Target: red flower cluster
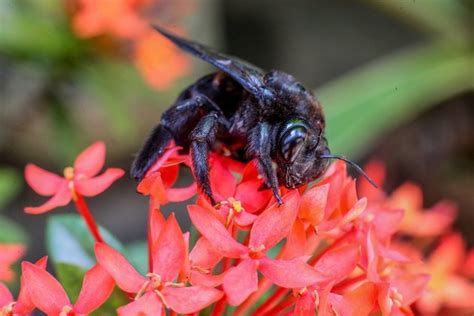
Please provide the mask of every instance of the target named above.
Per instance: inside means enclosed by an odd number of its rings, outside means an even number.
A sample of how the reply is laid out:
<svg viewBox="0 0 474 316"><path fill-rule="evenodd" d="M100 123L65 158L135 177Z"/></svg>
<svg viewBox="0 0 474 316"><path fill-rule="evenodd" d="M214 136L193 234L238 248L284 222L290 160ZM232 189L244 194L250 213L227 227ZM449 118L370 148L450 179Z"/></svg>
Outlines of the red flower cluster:
<svg viewBox="0 0 474 316"><path fill-rule="evenodd" d="M404 185L390 196L369 186L362 179L357 191L356 181L347 175L344 163L334 163L320 181L310 186L295 190L281 188L284 204L279 207L269 189L265 189L253 161L245 165L217 155L211 157L210 179L218 204L210 205L194 184L184 188L174 188L180 165L191 166L188 156L178 154L179 148L172 146L154 165L137 189L150 197L148 234L149 270L145 275L140 274L121 253L100 239L95 246L96 265L86 273L78 299L72 305L61 285L44 269L45 259L36 264L23 263L20 295L16 304L5 287L0 287L0 315L11 315L37 308L49 315L71 315L88 314L106 302L115 284L130 298L130 302L117 308L118 315L165 315L167 310L172 314L193 314L212 306L212 315L222 315L233 306L233 315L255 314L260 315L355 315L435 315L439 313L473 313L474 284L469 279L474 277L474 251L466 253L462 238L456 233L447 234L424 261L423 256L436 241L435 237L448 232L455 215L455 208L449 203L443 202L423 211L419 188L411 184ZM95 181L93 177L102 167L103 155L93 169L86 158L93 157L97 143L80 155L75 165L77 177L59 179L27 166L27 180L38 193L58 194L59 188L68 185L68 201L87 194L81 189L80 181ZM197 201L188 206L188 212L194 226L199 233L195 242L191 242L190 234L182 231L173 213L166 220L159 209L164 203L187 200L197 192ZM371 163L367 170L379 183L383 181L383 166ZM102 191L108 186L97 180L97 187L87 186L94 192ZM45 192L36 186L41 180ZM81 167L87 160L89 168ZM433 225L424 227L425 221Z"/></svg>
<svg viewBox="0 0 474 316"><path fill-rule="evenodd" d="M126 44L133 47L132 57L137 67L151 86L158 89L167 89L176 80L186 75L189 67L188 59L173 45L169 41L158 35L150 27L151 15L158 11L167 23L170 17L177 17L177 12L181 14L188 9L177 2L162 3L162 1L138 0L74 0L77 7L73 15L72 21L73 27L77 35L83 38L92 38L100 36L109 36Z"/></svg>

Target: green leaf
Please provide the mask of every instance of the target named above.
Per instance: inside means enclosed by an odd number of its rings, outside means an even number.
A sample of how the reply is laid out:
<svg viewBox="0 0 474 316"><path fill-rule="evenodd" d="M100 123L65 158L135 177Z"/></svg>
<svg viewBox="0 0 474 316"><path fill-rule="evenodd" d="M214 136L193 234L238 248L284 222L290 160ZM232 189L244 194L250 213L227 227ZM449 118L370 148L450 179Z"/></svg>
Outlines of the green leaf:
<svg viewBox="0 0 474 316"><path fill-rule="evenodd" d="M82 268L68 263L60 262L56 262L54 266L55 266L55 271L58 279L66 291L71 301L74 302L76 301L79 295L82 285L82 281L85 273L87 269Z"/></svg>
<svg viewBox="0 0 474 316"><path fill-rule="evenodd" d="M76 300L82 286L82 280L85 272L95 264L94 245L95 243L86 225L80 216L71 214L65 214L51 216L48 220L46 231L46 235L47 249L56 271L58 279L64 287L70 298L73 302ZM128 300L122 292L116 289L106 303L93 314L96 315L115 315L117 307L127 304ZM116 238L111 235L108 231L100 227L100 231L106 243L124 254L125 252L124 248Z"/></svg>
<svg viewBox="0 0 474 316"><path fill-rule="evenodd" d="M21 5L15 1L8 1L5 3L0 3L0 51L34 57L42 57L40 56L58 58L67 55L76 55L82 52L80 42L70 30L66 20L61 18L56 14L50 14L28 5Z"/></svg>
<svg viewBox="0 0 474 316"><path fill-rule="evenodd" d="M56 276L65 289L71 301L76 302L82 287L82 281L87 270L78 266L61 262L55 264ZM106 316L107 315L116 315L116 309L130 302L125 295L116 287L108 300L97 310L90 315Z"/></svg>
<svg viewBox="0 0 474 316"><path fill-rule="evenodd" d="M8 168L1 168L0 171L0 210L2 210L8 202L10 202L19 192L22 186L21 176L14 169Z"/></svg>
<svg viewBox="0 0 474 316"><path fill-rule="evenodd" d="M94 246L95 242L81 216L69 214L51 216L48 220L46 231L46 244L48 252L53 263L68 263L86 269L92 267L95 263ZM106 242L114 248L123 253L124 249L120 242L106 230L100 227L101 234Z"/></svg>
<svg viewBox="0 0 474 316"><path fill-rule="evenodd" d="M138 241L129 244L125 246L126 251L125 254L126 256L132 264L141 274L145 275L148 271L148 245L146 241Z"/></svg>
<svg viewBox="0 0 474 316"><path fill-rule="evenodd" d="M451 39L468 41L471 35L470 27L472 22L471 17L472 12L467 8L458 0L428 0L406 1L391 1L365 0L369 3L380 8L419 28L421 27Z"/></svg>
<svg viewBox="0 0 474 316"><path fill-rule="evenodd" d="M461 47L445 46L441 44L432 44L416 47L366 66L324 86L317 90L316 94L323 105L325 110L327 123L327 136L332 152L353 156L362 155L380 135L403 122L409 120L428 107L454 95L473 87L472 72L473 58L470 54L468 49Z"/></svg>
<svg viewBox="0 0 474 316"><path fill-rule="evenodd" d="M116 309L129 303L130 303L130 301L121 290L117 287L115 287L115 288L108 300L97 310L89 315L94 316L109 316L117 315Z"/></svg>
<svg viewBox="0 0 474 316"><path fill-rule="evenodd" d="M0 216L0 243L19 243L23 244L27 243L28 239L27 235L24 229L12 220L4 216Z"/></svg>

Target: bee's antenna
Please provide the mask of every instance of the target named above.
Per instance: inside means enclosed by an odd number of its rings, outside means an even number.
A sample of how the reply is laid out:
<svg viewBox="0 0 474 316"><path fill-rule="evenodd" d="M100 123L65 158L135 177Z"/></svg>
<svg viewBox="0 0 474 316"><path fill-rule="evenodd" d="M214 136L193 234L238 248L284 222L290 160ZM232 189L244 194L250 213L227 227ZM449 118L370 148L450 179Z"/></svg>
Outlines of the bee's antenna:
<svg viewBox="0 0 474 316"><path fill-rule="evenodd" d="M354 162L348 159L343 156L339 155L325 154L318 157L325 159L336 159L341 160L349 164L357 170L359 174L360 174L369 181L369 183L373 185L376 188L378 188L377 184L369 177L361 167Z"/></svg>

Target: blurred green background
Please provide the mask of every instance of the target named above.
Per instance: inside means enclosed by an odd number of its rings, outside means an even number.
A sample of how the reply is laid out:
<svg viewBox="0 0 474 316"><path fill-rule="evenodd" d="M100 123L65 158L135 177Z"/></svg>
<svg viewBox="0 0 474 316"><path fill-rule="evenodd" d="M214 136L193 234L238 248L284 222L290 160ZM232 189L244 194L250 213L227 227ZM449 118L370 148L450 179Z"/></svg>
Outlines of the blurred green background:
<svg viewBox="0 0 474 316"><path fill-rule="evenodd" d="M215 46L267 69L281 69L292 74L314 90L325 108L328 139L333 152L346 155L362 163L372 159L380 159L386 163L388 170L386 189L390 190L408 179L423 185L427 206L443 198L452 199L461 205L458 225L465 233L472 232L474 217L474 129L473 1L457 0L428 0L404 1L352 0L242 1L222 0L180 1L160 0L150 13L144 12L144 20L163 21L178 26L194 39ZM23 213L23 207L43 202L24 183L22 173L25 163L32 162L58 173L72 162L77 153L95 140L105 140L108 150L107 165L127 169L148 131L158 122L161 112L169 106L184 87L213 69L199 61L193 60L187 76L176 79L168 89L153 89L135 67L130 55L130 43L107 37L79 38L71 27L71 17L75 9L72 0L0 0L0 220L2 224L0 234L15 240L29 240L28 258L37 258L45 253L45 223L49 215L29 216ZM141 247L146 234L146 198L136 195L134 183L126 176L101 196L90 200L90 205L99 222L135 251ZM70 213L74 206L69 206L54 213ZM166 211L182 209L172 205ZM64 225L73 225L67 219ZM474 243L472 234L468 242Z"/></svg>

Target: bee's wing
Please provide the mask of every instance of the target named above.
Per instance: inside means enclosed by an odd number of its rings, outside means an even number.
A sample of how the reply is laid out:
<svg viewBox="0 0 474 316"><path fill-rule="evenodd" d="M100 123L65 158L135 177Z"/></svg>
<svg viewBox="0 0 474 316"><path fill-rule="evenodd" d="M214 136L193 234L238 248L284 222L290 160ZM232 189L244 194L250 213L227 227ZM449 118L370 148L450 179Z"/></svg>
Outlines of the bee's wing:
<svg viewBox="0 0 474 316"><path fill-rule="evenodd" d="M272 94L272 91L266 87L263 80L264 76L264 71L257 67L236 57L230 56L220 53L213 49L206 46L180 37L165 30L159 26L153 25L153 28L163 35L179 47L197 57L215 66L229 75L243 86L248 91L259 98L271 98Z"/></svg>

